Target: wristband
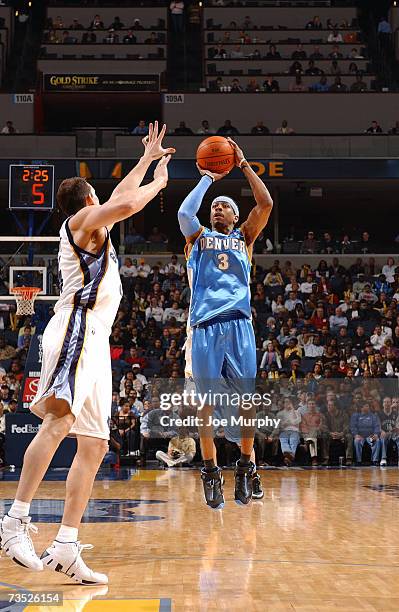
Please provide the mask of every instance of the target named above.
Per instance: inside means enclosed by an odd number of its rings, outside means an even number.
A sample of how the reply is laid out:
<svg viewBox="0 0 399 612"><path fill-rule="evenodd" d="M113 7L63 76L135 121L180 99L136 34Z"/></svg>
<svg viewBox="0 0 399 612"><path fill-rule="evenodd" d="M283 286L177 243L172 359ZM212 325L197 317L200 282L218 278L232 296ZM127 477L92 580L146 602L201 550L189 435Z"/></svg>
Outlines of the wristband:
<svg viewBox="0 0 399 612"><path fill-rule="evenodd" d="M210 178L212 183L215 181L214 177L209 174L208 173L207 171L203 171L203 176L205 176L209 178Z"/></svg>
<svg viewBox="0 0 399 612"><path fill-rule="evenodd" d="M244 164L247 164L249 167L249 165L246 159L244 159L246 158L242 159L239 165L239 168L242 169Z"/></svg>

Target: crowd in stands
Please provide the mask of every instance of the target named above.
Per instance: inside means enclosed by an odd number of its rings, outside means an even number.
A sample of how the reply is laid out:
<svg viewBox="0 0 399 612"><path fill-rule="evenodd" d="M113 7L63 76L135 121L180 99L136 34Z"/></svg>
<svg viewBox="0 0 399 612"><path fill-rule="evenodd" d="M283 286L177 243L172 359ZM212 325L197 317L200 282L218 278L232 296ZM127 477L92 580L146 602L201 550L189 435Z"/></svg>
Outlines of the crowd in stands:
<svg viewBox="0 0 399 612"><path fill-rule="evenodd" d="M383 129L378 121L374 120L373 120L370 125L365 131L365 133L370 134L382 134L386 133L390 135L398 135L399 133L399 121L396 121L394 125L392 127L388 128L387 132Z"/></svg>
<svg viewBox="0 0 399 612"><path fill-rule="evenodd" d="M273 130L266 125L263 120L259 120L247 131L241 131L228 119L218 128L213 127L207 119L203 119L198 129L193 129L187 125L185 121L181 121L179 125L169 131L169 134L180 135L212 135L214 134L227 136L246 135L268 135L272 134L281 135L287 135L300 134L301 132L292 128L286 119L282 120L281 124ZM399 135L399 120L385 132L378 121L372 120L368 128L364 130L364 134L378 134ZM148 122L141 118L131 131L132 135L144 136L148 134ZM12 121L8 119L0 132L0 134L18 134L19 131Z"/></svg>
<svg viewBox="0 0 399 612"><path fill-rule="evenodd" d="M319 60L348 60L352 61L365 59L364 50L360 51L354 46L349 53L341 52L339 45L335 44L330 47L323 53L319 45L314 45L310 53L306 49L302 43L298 43L289 57L290 59L298 62L308 60L316 61ZM215 47L208 48L208 59L258 59L274 61L284 59L288 59L280 54L276 44L270 43L266 54L262 55L259 50L247 53L241 44L235 44L233 50L228 50L227 44L231 45L234 43L222 41ZM301 67L293 71L296 72L300 71L304 73L305 69ZM321 74L320 70L309 74ZM293 73L289 69L286 73ZM352 67L352 71L357 72ZM226 50L223 46L226 45Z"/></svg>
<svg viewBox="0 0 399 612"><path fill-rule="evenodd" d="M209 81L208 92L233 93L279 93L283 91L298 93L363 93L369 91L369 85L363 78L363 73L358 70L355 63L351 63L349 67L349 74L355 79L348 85L342 81L341 70L336 60L332 62L330 71L332 76L328 76L324 71L315 66L314 61L310 60L307 70L303 70L299 61L295 61L287 73L294 77L289 84L287 89L282 88L275 74L269 74L263 82L254 77L250 78L247 83L241 83L239 78L235 77L230 81L226 82L222 76L218 76L215 80ZM303 80L302 75L307 76L315 76L320 75L319 79L307 85Z"/></svg>
<svg viewBox="0 0 399 612"><path fill-rule="evenodd" d="M348 234L343 234L340 238L333 236L332 232L326 231L318 235L310 229L301 240L298 240L298 233L294 227L289 229L283 240L283 249L287 252L297 252L303 254L326 254L330 255L335 254L347 254L359 253L364 255L377 253L381 249L383 253L383 249L382 245L377 244L376 240L371 237L368 231L364 231L359 235L355 234L355 238L351 238ZM376 273L375 260L371 257L367 265L370 270L372 275Z"/></svg>
<svg viewBox="0 0 399 612"><path fill-rule="evenodd" d="M216 23L222 16L223 11L206 20L207 64L207 76L217 75L218 79L206 81L209 91L236 92L267 92L276 93L280 91L311 92L357 93L378 90L384 85L375 76L376 69L368 50L368 37L360 28L357 17L343 19L327 17L325 11L322 18L317 15L303 22L293 20L285 22L281 10L281 22L276 22L276 14L273 23L267 22L267 12L257 20L249 14L242 18L235 18ZM392 52L392 28L386 17L382 16L375 26L381 57ZM243 77L242 81L228 82L227 74ZM289 83L276 77L290 75L296 77ZM234 6L221 0L216 6ZM248 70L244 69L243 60L248 61ZM277 60L292 60L286 63ZM260 78L267 74L269 79ZM226 61L225 66L220 60Z"/></svg>
<svg viewBox="0 0 399 612"><path fill-rule="evenodd" d="M16 134L19 132L18 131L14 124L12 120L7 120L0 133L9 135L10 134Z"/></svg>
<svg viewBox="0 0 399 612"><path fill-rule="evenodd" d="M198 129L192 128L184 121L180 121L176 128L172 128L168 133L181 136L200 135L210 135L214 134L228 136L236 136L240 134L261 135L268 135L272 134L281 135L291 135L301 132L296 131L289 125L287 120L284 119L278 127L274 130L270 128L261 120L257 121L256 124L249 128L248 132L239 131L237 127L232 124L231 120L226 119L222 126L216 127L212 126L208 120L203 119ZM148 124L144 119L140 119L136 126L133 129L131 133L134 135L144 136L148 134ZM372 121L369 127L363 131L366 134L381 134L385 133L378 121ZM390 135L399 135L399 120L386 132ZM348 249L341 252L353 252Z"/></svg>
<svg viewBox="0 0 399 612"><path fill-rule="evenodd" d="M165 37L154 31L141 41L138 41L132 29L127 30L126 33L117 34L114 29L109 29L106 35L99 39L95 33L91 31L83 34L80 40L71 34L68 30L64 30L61 34L58 34L57 30L50 30L45 34L44 42L54 44L76 44L80 42L83 44L93 44L97 43L110 44L117 44L121 43L126 44L135 44L139 42L146 44L165 44Z"/></svg>
<svg viewBox="0 0 399 612"><path fill-rule="evenodd" d="M399 433L397 377L399 373L399 268L391 256L381 270L367 264L360 258L345 268L336 257L329 266L323 259L315 268L305 264L296 270L291 262L275 260L272 266L264 268L256 264L256 254L251 283L253 321L256 334L258 370L257 388L269 390L273 398L272 405L264 412L281 420L279 428L262 426L256 432L257 463L284 463L290 466L294 460L326 463L332 460L330 450L337 451L349 463L354 459L361 464L363 445L371 447L373 463L396 460L396 443ZM199 456L198 432L163 426L160 419L165 413L160 404L160 393L174 390L184 377L184 347L190 295L185 266L174 254L166 264L150 266L144 262L133 263L127 256L121 263L120 272L124 290L124 296L110 338L113 378L111 450L116 455L140 455L143 465L151 452L168 465L190 461ZM19 318L11 311L2 324L4 331L0 338L0 440L4 441L4 413L15 412L26 358L32 334L38 326L37 318ZM225 438L222 428L214 434L220 461L225 464L230 462L236 450ZM308 241L314 240L309 231Z"/></svg>
<svg viewBox="0 0 399 612"><path fill-rule="evenodd" d="M239 79L235 77L228 85L224 82L222 77L218 77L215 81L210 81L208 89L209 92L232 93L278 93L287 91L295 93L363 93L369 90L367 83L363 79L361 75L357 74L354 81L349 86L342 81L342 77L337 75L330 82L324 73L318 81L307 85L302 81L302 77L298 74L291 82L287 90L280 89L279 81L271 75L262 83L253 78L245 85L241 85Z"/></svg>
<svg viewBox="0 0 399 612"><path fill-rule="evenodd" d="M143 26L140 19L132 14L132 19L126 24L122 22L119 16L115 16L111 24L104 24L100 14L96 14L90 23L86 24L82 24L78 19L73 19L72 23L66 24L60 15L53 20L50 16L47 21L43 39L43 43L48 44L75 45L78 44L116 44L135 45L140 43L148 45L164 45L166 42L166 33L165 35L166 24L164 19L158 18L158 24L152 24L150 28ZM41 54L44 55L44 49Z"/></svg>
<svg viewBox="0 0 399 612"><path fill-rule="evenodd" d="M208 21L207 25L208 29L214 29L219 30L225 28L229 30L238 30L242 33L248 30L258 30L265 31L275 29L281 31L287 30L289 29L286 24L272 25L258 24L251 19L250 15L246 15L241 23L234 20L232 20L227 24L215 24L212 19ZM337 38L337 31L357 28L358 26L356 18L350 21L343 19L338 22L330 18L327 18L324 25L319 15L316 15L302 26L302 29L311 30L331 30L333 36ZM342 36L335 42L345 42ZM218 6L223 6L223 4L218 4Z"/></svg>
<svg viewBox="0 0 399 612"><path fill-rule="evenodd" d="M100 15L101 14L96 14L90 23L83 24L77 19L73 19L71 24L64 23L63 17L59 16L54 19L48 17L45 29L52 33L56 31L57 35L62 30L62 34L82 30L89 30L93 32L100 31L112 31L112 32L125 30L132 31L140 31L145 29L139 18L133 16L129 23L123 23L119 16L115 16L111 24L105 24ZM62 38L58 38L58 40L50 41L48 42L60 42ZM96 42L97 38L94 40L88 42ZM163 23L163 27L165 28L165 23ZM72 39L70 42L75 42Z"/></svg>

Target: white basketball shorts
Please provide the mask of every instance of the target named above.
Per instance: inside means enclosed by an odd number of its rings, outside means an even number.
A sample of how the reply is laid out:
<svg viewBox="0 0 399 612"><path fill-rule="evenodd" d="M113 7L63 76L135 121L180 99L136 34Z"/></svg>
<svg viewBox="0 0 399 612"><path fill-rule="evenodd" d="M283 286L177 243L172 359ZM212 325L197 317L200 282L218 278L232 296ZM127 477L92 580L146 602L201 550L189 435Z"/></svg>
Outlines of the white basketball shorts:
<svg viewBox="0 0 399 612"><path fill-rule="evenodd" d="M63 399L67 401L76 420L69 434L80 435L109 439L109 422L111 414L112 390L112 374L108 332L91 311L86 311L81 308L60 309L52 318L43 333L42 351L42 367L37 393L30 407L31 411L42 419L45 415L44 398L54 395L58 399Z"/></svg>

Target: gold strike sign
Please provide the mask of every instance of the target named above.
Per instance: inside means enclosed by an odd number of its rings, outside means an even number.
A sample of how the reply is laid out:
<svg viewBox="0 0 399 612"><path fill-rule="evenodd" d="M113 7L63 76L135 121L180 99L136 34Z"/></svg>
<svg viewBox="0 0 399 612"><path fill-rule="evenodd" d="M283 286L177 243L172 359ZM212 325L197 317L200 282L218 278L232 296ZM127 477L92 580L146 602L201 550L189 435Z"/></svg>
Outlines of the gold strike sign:
<svg viewBox="0 0 399 612"><path fill-rule="evenodd" d="M99 76L83 76L79 75L65 76L55 75L50 77L50 84L55 86L58 85L73 85L77 86L86 85L99 85Z"/></svg>
<svg viewBox="0 0 399 612"><path fill-rule="evenodd" d="M261 162L252 161L248 163L254 170L258 176L262 176L263 174L267 173L269 177L284 177L284 162L278 161L272 161L265 164Z"/></svg>

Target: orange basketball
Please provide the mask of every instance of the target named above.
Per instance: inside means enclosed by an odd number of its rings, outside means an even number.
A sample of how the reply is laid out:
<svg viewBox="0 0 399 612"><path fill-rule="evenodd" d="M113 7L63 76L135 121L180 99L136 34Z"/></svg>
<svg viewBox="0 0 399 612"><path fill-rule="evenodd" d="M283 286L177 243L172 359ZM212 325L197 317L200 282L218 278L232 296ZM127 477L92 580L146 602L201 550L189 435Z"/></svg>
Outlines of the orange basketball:
<svg viewBox="0 0 399 612"><path fill-rule="evenodd" d="M225 137L219 136L211 136L204 140L199 146L197 150L196 157L198 165L202 168L218 174L231 170L235 164L235 154L232 146Z"/></svg>

